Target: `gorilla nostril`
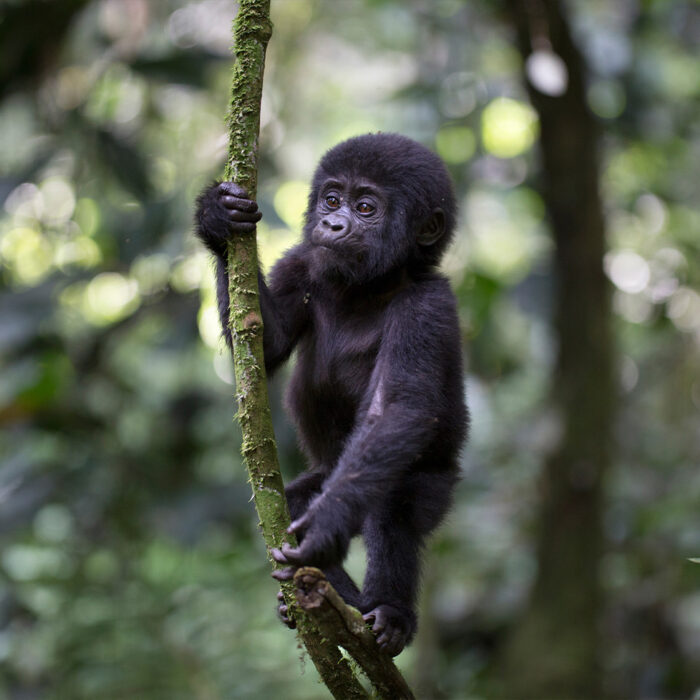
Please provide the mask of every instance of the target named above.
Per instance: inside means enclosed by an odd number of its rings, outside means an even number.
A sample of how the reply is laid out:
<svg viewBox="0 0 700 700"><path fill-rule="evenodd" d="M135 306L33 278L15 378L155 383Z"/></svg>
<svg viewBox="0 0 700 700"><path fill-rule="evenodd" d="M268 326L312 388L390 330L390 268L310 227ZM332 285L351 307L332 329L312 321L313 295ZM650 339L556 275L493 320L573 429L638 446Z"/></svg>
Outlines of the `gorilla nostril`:
<svg viewBox="0 0 700 700"><path fill-rule="evenodd" d="M345 228L345 224L343 222L331 221L327 219L322 219L322 223L325 227L330 229L331 231L336 232L343 230Z"/></svg>

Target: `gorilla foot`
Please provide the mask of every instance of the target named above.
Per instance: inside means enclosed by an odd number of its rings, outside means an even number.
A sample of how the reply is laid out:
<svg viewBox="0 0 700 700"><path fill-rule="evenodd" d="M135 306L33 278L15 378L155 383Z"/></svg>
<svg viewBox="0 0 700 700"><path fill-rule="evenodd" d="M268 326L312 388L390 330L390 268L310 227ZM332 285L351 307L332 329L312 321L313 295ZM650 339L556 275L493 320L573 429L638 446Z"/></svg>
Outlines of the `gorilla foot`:
<svg viewBox="0 0 700 700"><path fill-rule="evenodd" d="M284 600L284 596L280 590L277 595L278 603L278 614L281 620L288 628L292 629L296 629L296 623L293 619L289 617L289 610L287 605Z"/></svg>
<svg viewBox="0 0 700 700"><path fill-rule="evenodd" d="M397 656L411 639L414 632L413 625L407 615L391 605L383 604L363 615L363 619L372 625L372 630L376 637L379 647L384 651L392 656Z"/></svg>

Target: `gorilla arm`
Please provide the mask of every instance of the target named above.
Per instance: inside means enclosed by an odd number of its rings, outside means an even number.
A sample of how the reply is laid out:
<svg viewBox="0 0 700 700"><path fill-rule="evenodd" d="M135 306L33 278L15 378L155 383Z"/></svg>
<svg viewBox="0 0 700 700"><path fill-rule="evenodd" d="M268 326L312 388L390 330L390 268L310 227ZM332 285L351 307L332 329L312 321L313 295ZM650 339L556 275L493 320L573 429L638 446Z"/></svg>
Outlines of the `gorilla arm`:
<svg viewBox="0 0 700 700"><path fill-rule="evenodd" d="M269 287L262 273L258 272L260 303L264 324L264 350L266 369L271 372L287 359L303 330L308 316L305 301L307 278L306 264L298 253L299 246L287 253L272 269ZM216 257L217 299L219 315L225 338L230 347L232 342L228 326L229 310L229 280L226 257L226 243L232 236L253 234L261 216L256 203L249 199L246 190L231 182L214 183L199 196L196 218L196 231L198 236Z"/></svg>
<svg viewBox="0 0 700 700"><path fill-rule="evenodd" d="M296 548L286 545L272 553L276 560L293 566L308 565L322 566L340 562L346 554L350 539L361 530L366 515L392 496L392 492L439 434L443 417L453 409L449 404L449 392L444 391L445 380L450 374L445 368L453 359L454 348L459 353L458 339L453 338L453 319L445 315L445 304L451 308L450 297L444 298L447 285L427 283L393 305L374 372L364 402L364 409L332 473L325 482L322 492L312 501L304 514L293 522L288 531L303 535L302 543Z"/></svg>

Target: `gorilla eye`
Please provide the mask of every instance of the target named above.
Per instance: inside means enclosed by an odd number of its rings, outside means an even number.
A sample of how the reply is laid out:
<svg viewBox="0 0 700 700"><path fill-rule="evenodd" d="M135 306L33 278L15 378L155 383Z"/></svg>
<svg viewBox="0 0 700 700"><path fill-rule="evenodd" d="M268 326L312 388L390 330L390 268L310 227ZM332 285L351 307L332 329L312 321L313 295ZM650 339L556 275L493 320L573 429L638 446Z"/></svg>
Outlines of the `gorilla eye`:
<svg viewBox="0 0 700 700"><path fill-rule="evenodd" d="M357 209L360 214L368 215L375 211L375 207L366 202L362 202L358 204Z"/></svg>
<svg viewBox="0 0 700 700"><path fill-rule="evenodd" d="M334 196L330 195L325 198L325 202L327 206L331 209L335 209L339 208L340 204L340 200Z"/></svg>

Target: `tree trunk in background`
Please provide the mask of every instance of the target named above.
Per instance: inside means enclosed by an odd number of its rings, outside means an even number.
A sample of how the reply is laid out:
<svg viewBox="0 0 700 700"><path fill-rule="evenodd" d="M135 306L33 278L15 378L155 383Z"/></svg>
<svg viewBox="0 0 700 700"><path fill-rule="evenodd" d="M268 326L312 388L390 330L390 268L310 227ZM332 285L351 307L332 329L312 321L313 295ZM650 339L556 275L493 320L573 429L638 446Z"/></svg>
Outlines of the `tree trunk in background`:
<svg viewBox="0 0 700 700"><path fill-rule="evenodd" d="M540 120L543 193L555 243L554 272L556 281L554 326L559 349L552 381L553 402L561 422L560 437L543 468L540 517L537 547L538 571L527 610L506 646L505 663L506 694L508 698L599 698L601 694L599 625L601 610L600 560L603 548L602 507L604 478L610 464L610 444L614 394L609 289L604 273L605 228L599 188L597 127L586 103L583 59L572 39L570 29L558 0L508 0L524 62L535 50L557 55L566 64L569 85L561 96L545 95L527 81L530 98Z"/></svg>

